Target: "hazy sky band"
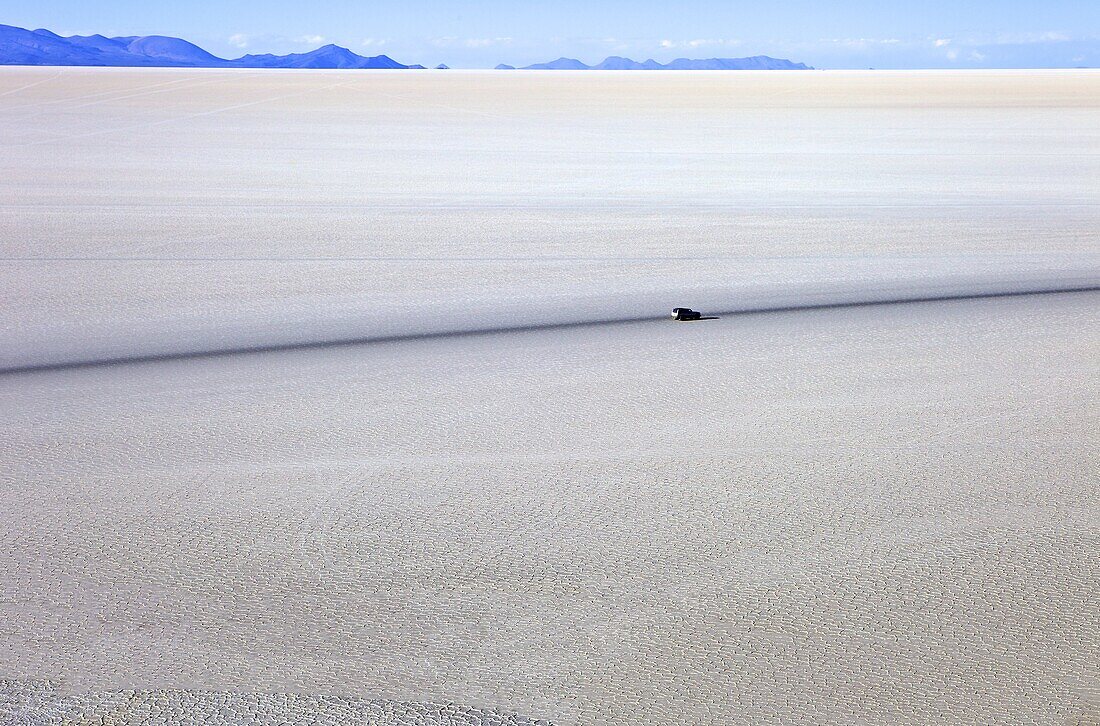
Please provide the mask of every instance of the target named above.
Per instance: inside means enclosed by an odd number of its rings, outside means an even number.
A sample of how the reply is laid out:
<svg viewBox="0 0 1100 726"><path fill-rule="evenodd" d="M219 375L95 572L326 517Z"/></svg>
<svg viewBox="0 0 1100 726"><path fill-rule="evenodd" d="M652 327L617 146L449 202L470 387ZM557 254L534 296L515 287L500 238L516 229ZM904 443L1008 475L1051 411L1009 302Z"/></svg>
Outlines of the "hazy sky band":
<svg viewBox="0 0 1100 726"><path fill-rule="evenodd" d="M45 27L62 34L169 35L186 38L225 58L244 54L301 52L332 42L364 55L387 54L404 63L447 64L458 67L490 67L502 62L520 66L567 55L593 64L612 54L664 62L679 57L734 57L765 54L828 68L1100 67L1100 3L1093 0L1024 1L1020 0L930 0L914 4L861 0L828 3L800 0L778 3L699 1L684 3L613 0L560 0L551 4L491 0L473 3L450 0L426 0L416 3L372 3L348 0L308 3L289 0L151 3L146 0L107 0L91 3L80 0L7 0L0 15L1 23L30 28Z"/></svg>

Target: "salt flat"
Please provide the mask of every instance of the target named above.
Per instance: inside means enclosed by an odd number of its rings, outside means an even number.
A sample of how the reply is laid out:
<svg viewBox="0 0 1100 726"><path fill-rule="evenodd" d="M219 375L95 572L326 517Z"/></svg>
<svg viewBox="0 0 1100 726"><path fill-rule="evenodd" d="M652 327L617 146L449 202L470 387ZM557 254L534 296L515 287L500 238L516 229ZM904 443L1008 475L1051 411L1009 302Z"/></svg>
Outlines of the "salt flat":
<svg viewBox="0 0 1100 726"><path fill-rule="evenodd" d="M969 299L965 296L1100 285L1100 74L1093 72L586 74L3 69L0 88L0 556L0 720L36 723L76 720L434 724L1087 723L1100 717L1099 516L1100 291ZM790 307L689 324L652 319L678 303L722 311ZM923 297L963 299L830 308L822 305ZM268 352L171 357L269 346Z"/></svg>
<svg viewBox="0 0 1100 726"><path fill-rule="evenodd" d="M1100 72L704 73L278 72L44 68L0 71L0 280L9 322L0 332L0 368L87 359L467 329L492 315L496 325L645 317L680 303L727 311L749 300L765 307L774 299L843 296L880 287L888 294L913 285L1029 287L1098 281L1100 262L1096 241L1100 195Z"/></svg>
<svg viewBox="0 0 1100 726"><path fill-rule="evenodd" d="M640 323L28 374L0 379L6 458L2 476L5 542L0 559L5 602L0 637L8 677L65 679L71 689L184 687L219 691L327 693L500 708L561 723L995 722L1062 723L1097 713L1098 595L1097 469L1100 294L1085 294L741 316L695 324Z"/></svg>

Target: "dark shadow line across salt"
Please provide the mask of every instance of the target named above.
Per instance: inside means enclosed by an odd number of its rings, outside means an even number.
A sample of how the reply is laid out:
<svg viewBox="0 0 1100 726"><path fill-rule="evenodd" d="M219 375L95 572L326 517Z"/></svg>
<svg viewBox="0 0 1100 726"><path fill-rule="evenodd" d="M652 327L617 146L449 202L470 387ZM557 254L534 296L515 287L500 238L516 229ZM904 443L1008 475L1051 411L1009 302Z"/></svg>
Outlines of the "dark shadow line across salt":
<svg viewBox="0 0 1100 726"><path fill-rule="evenodd" d="M302 350L312 350L370 344L527 332L660 321L668 321L667 314L522 325L500 326L434 332L423 332L404 335L382 335L250 346L213 348L191 351L146 355L139 354L52 363L32 364L0 368L0 376L49 372L119 365L187 360L191 359ZM722 310L708 310L706 320L715 319L719 316L734 316L893 305L1046 295L1100 292L1100 285L1072 286L1001 291L967 292L862 300L823 302L776 306L764 306Z"/></svg>

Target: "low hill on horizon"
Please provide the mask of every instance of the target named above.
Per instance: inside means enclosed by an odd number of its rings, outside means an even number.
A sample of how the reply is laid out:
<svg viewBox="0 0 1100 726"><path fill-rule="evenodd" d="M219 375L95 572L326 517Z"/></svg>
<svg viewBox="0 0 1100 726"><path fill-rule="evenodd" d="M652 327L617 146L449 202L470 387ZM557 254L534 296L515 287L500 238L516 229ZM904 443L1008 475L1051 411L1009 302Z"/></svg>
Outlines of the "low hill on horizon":
<svg viewBox="0 0 1100 726"><path fill-rule="evenodd" d="M526 66L523 70L814 70L810 65L760 55L744 58L676 59L666 64L662 64L652 59L641 62L618 56L610 56L597 65L590 66L576 59L560 58L554 61Z"/></svg>

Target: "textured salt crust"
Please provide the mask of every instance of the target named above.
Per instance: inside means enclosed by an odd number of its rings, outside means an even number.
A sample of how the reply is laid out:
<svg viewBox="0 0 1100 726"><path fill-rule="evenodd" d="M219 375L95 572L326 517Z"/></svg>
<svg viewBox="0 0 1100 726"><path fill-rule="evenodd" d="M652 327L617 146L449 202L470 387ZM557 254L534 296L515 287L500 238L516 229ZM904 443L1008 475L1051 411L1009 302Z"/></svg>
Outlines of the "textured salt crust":
<svg viewBox="0 0 1100 726"><path fill-rule="evenodd" d="M257 694L175 690L125 690L75 695L65 695L56 683L46 681L24 682L0 679L0 722L13 726L82 723L138 724L152 726L158 724L308 724L342 726L350 724L369 726L551 726L548 722L450 704L415 704L342 697L298 694Z"/></svg>
<svg viewBox="0 0 1100 726"><path fill-rule="evenodd" d="M767 723L1072 723L1097 718L1100 652L1099 479L1100 293L743 315L693 325L662 321L0 376L0 513L0 651L6 678L60 680L76 694L123 688L344 694L400 702L452 702L572 724Z"/></svg>
<svg viewBox="0 0 1100 726"><path fill-rule="evenodd" d="M653 279L647 289L637 282L611 294L598 280L572 281L573 291L549 295L528 290L479 296L465 290L462 297L432 304L416 299L347 299L319 306L310 297L279 305L278 311L245 312L232 303L191 314L166 313L161 306L143 322L108 313L75 329L41 328L18 321L0 358L0 373L46 367L315 346L549 327L666 318L669 308L685 300L711 315L836 306L1100 289L1100 255L1018 255L1008 263L1003 259L912 259L827 261L823 260L791 260L761 264L740 263L727 277L736 282L721 287L686 281L690 273L674 286L666 277ZM696 261L692 266L705 265L713 275L714 265Z"/></svg>
<svg viewBox="0 0 1100 726"><path fill-rule="evenodd" d="M662 315L678 304L719 311L799 304L1094 285L1100 278L1096 231L1100 224L1100 73L1094 71L663 74L532 74L264 73L208 70L0 69L0 290L0 368L83 360Z"/></svg>
<svg viewBox="0 0 1100 726"><path fill-rule="evenodd" d="M456 718L487 708L569 724L770 723L1087 723L1100 717L1098 438L1100 295L1082 294L728 316L702 324L626 323L0 376L0 676L8 702L57 685L74 708L116 701L108 692L138 688L177 706L198 694L345 694L358 705L456 703ZM0 366L288 339L604 316L646 317L674 306L811 303L839 293L877 299L1064 285L1096 279L1100 146L1096 72L563 75L278 73L0 69ZM335 698L300 695L308 719ZM224 696L226 704L271 703L282 696ZM229 706L203 717L235 718Z"/></svg>

